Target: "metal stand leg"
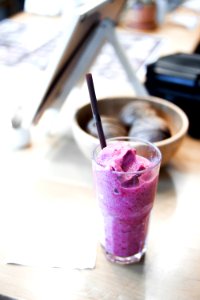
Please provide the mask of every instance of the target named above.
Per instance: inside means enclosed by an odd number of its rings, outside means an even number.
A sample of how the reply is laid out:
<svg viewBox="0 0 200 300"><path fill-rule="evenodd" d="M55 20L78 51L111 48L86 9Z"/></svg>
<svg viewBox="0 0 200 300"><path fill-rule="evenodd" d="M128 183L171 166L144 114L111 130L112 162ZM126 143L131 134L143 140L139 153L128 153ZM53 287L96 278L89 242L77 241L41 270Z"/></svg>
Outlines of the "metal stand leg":
<svg viewBox="0 0 200 300"><path fill-rule="evenodd" d="M135 72L130 64L128 59L118 39L116 32L114 28L109 20L106 20L105 23L106 28L105 33L107 37L108 42L110 42L114 48L117 55L126 73L129 80L132 85L134 90L135 90L136 94L140 96L144 96L148 95L148 92L138 79L135 74Z"/></svg>

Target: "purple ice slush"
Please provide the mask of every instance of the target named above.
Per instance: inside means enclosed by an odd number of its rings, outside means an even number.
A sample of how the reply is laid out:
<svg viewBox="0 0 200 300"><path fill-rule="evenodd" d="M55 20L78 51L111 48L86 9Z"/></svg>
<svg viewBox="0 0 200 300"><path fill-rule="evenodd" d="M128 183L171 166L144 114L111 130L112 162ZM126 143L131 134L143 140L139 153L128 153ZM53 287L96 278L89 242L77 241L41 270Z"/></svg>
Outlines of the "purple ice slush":
<svg viewBox="0 0 200 300"><path fill-rule="evenodd" d="M107 256L110 260L125 263L139 261L142 256L145 252L145 247L149 221L150 213L153 206L157 185L159 169L159 161L155 167L155 162L136 153L136 148L133 148L127 143L120 141L110 144L99 152L93 162L93 168L95 181L96 191L100 208L103 218L103 226L104 230L103 239L101 242L105 250Z"/></svg>

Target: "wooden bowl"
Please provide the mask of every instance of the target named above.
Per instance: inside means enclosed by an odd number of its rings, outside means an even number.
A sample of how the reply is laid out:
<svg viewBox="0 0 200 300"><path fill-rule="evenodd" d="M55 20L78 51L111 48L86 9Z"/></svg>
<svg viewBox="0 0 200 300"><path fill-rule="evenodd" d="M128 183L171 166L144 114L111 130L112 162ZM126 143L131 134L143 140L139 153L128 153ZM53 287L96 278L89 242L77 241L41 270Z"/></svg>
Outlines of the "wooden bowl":
<svg viewBox="0 0 200 300"><path fill-rule="evenodd" d="M116 97L112 98L100 99L98 102L99 111L101 115L114 116L118 115L123 106L133 101L139 100L147 102L151 104L157 112L159 116L165 119L169 127L171 133L171 137L154 143L160 150L162 154L162 161L161 166L165 165L171 158L179 148L183 139L187 132L189 123L187 117L183 111L177 106L165 100L158 98L150 96L144 97L128 97ZM92 115L90 103L88 103L79 108L76 112L74 116L72 127L72 131L77 144L85 156L90 159L92 158L92 153L94 148L99 142L97 138L91 135L86 131L86 127L88 122L92 117Z"/></svg>

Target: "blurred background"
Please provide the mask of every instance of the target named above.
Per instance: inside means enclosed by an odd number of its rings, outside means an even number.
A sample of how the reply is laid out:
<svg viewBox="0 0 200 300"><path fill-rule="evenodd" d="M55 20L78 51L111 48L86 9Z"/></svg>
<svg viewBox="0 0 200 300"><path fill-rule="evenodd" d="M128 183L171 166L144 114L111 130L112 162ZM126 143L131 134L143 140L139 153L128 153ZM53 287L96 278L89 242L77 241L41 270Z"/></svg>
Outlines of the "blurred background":
<svg viewBox="0 0 200 300"><path fill-rule="evenodd" d="M2 20L19 12L23 10L25 2L25 0L0 0L0 20ZM167 6L167 10L171 10L177 7L177 5L181 4L184 0L156 0L156 2L165 3ZM95 2L95 0L74 0L75 3L79 5L80 3L87 2L91 2L91 1Z"/></svg>

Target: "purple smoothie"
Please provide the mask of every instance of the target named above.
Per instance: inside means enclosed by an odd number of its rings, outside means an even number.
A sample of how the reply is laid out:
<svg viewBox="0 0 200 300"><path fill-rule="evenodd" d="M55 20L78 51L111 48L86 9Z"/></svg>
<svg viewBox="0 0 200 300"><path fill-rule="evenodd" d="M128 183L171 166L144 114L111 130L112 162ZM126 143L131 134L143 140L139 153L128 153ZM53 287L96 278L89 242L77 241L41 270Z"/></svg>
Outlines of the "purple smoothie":
<svg viewBox="0 0 200 300"><path fill-rule="evenodd" d="M131 148L122 142L108 145L107 147L100 151L95 162L93 162L93 168L97 195L99 204L103 218L104 232L104 236L102 244L107 254L119 257L129 257L145 252L145 245L148 228L150 212L153 206L157 186L158 176L158 171L151 167L152 163L148 159L136 154L136 150Z"/></svg>

